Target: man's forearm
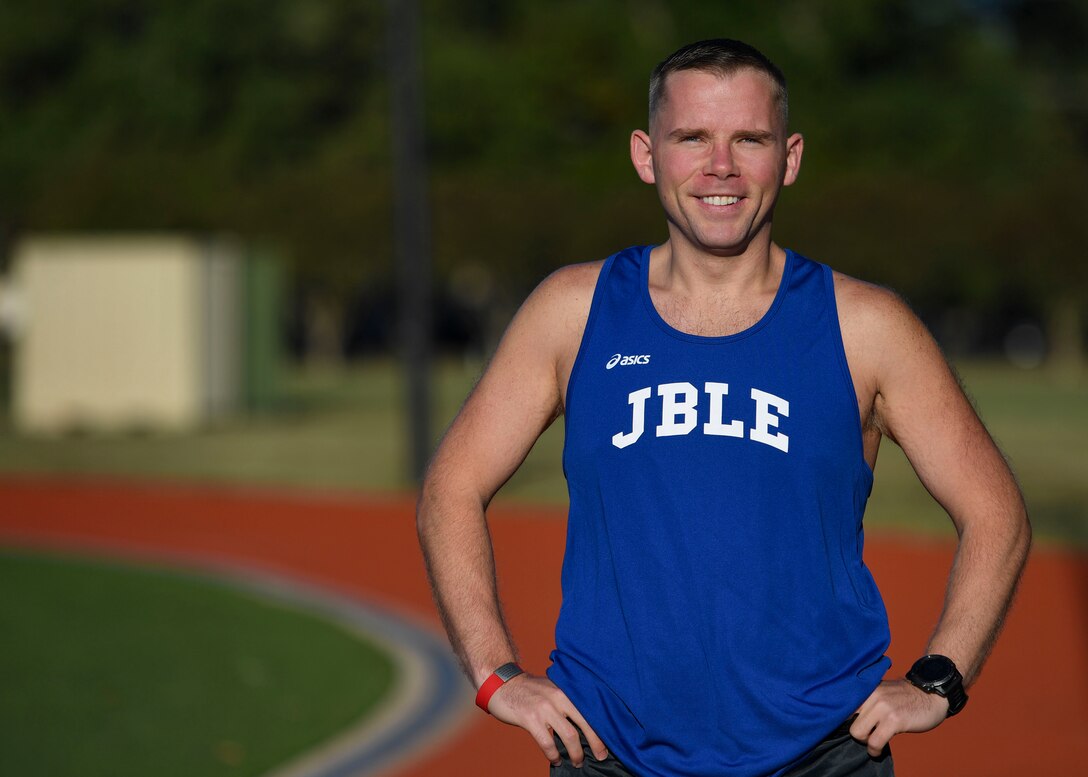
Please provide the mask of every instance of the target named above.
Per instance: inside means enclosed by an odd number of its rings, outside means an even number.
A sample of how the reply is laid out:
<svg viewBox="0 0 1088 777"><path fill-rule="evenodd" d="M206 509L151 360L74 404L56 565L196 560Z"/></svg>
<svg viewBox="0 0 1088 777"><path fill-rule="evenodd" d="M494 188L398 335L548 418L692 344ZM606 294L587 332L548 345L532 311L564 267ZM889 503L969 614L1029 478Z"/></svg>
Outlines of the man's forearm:
<svg viewBox="0 0 1088 777"><path fill-rule="evenodd" d="M440 494L425 486L417 508L417 529L435 601L452 646L470 680L478 687L495 668L516 658L516 651L504 619L498 595L493 550L483 505L471 500L460 500Z"/></svg>
<svg viewBox="0 0 1088 777"><path fill-rule="evenodd" d="M417 528L437 606L454 649L473 685L478 688L493 671L502 665L516 659L516 652L502 613L497 591L493 550L483 503L474 497L455 499L458 489L443 486L438 476L425 483L417 510ZM521 674L506 683L492 697L486 709L500 721L524 728L554 766L561 762L555 736L561 739L574 764L580 767L584 757L579 737L584 735L598 761L608 757L606 746L567 696L547 677Z"/></svg>
<svg viewBox="0 0 1088 777"><path fill-rule="evenodd" d="M943 611L926 652L947 656L954 662L968 685L977 678L1003 622L1025 562L1030 544L1030 529L1018 490L1002 520L988 514L978 521L958 521L960 540L949 581ZM918 688L905 679L886 679L863 703L850 729L852 736L866 743L870 754L876 758L897 733L927 731L942 723L950 709L947 702L936 694L920 693Z"/></svg>
<svg viewBox="0 0 1088 777"><path fill-rule="evenodd" d="M943 611L929 643L927 652L945 655L953 659L968 686L977 678L1003 624L1027 558L1031 540L1030 526L1021 500L1017 498L998 532L992 524L977 528L968 522L962 530L947 589Z"/></svg>

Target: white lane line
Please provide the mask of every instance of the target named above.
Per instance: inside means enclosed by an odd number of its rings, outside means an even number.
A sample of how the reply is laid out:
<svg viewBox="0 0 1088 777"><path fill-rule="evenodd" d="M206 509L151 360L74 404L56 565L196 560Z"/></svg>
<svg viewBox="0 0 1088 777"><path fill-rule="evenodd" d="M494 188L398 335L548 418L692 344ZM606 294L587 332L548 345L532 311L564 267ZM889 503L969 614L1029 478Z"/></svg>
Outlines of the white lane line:
<svg viewBox="0 0 1088 777"><path fill-rule="evenodd" d="M384 702L356 725L270 773L266 777L360 777L385 771L419 756L451 736L465 724L473 708L465 703L468 687L443 638L404 617L329 590L261 571L233 567L216 569L216 576L250 592L321 615L387 651L396 663L396 683Z"/></svg>

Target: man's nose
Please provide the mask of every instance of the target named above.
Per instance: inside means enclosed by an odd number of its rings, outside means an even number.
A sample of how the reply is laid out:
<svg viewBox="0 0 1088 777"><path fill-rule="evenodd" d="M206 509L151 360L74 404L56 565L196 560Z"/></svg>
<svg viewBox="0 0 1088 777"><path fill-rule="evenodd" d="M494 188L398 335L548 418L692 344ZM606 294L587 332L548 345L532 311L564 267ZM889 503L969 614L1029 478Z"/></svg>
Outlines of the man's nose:
<svg viewBox="0 0 1088 777"><path fill-rule="evenodd" d="M705 174L722 177L731 175L736 173L735 162L730 145L727 143L712 143L706 165Z"/></svg>

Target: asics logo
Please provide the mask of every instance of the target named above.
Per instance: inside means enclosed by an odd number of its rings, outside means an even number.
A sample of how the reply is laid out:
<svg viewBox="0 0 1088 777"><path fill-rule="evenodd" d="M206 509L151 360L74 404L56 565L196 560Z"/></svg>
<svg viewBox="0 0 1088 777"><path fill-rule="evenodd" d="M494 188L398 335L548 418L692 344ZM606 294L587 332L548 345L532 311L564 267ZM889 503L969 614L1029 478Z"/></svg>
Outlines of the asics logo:
<svg viewBox="0 0 1088 777"><path fill-rule="evenodd" d="M641 355L622 355L617 353L609 359L605 366L609 370L617 366L644 365L649 364L651 356L649 354Z"/></svg>

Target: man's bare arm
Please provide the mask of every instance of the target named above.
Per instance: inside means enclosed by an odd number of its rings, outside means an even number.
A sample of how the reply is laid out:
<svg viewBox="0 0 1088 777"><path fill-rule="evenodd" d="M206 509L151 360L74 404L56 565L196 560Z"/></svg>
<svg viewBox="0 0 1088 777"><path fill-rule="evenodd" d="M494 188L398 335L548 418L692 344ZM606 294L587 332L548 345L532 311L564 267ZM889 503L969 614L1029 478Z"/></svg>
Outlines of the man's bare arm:
<svg viewBox="0 0 1088 777"><path fill-rule="evenodd" d="M427 471L417 510L417 528L437 605L455 652L476 688L500 665L516 659L516 650L504 620L498 594L493 551L485 513L491 498L520 465L539 436L561 412L565 382L581 338L599 265L566 267L543 282L527 300L510 325L490 365L447 432ZM560 760L551 732L561 736L573 761L580 762L582 751L575 725L584 732L598 758L607 755L603 744L562 692L545 678L522 674L505 684L492 698L490 710L498 719L526 728L553 764Z"/></svg>
<svg viewBox="0 0 1088 777"><path fill-rule="evenodd" d="M890 293L870 287L862 304L868 307L865 345L858 348L859 359L874 378L873 421L883 434L901 446L924 486L949 514L958 533L958 547L948 583L944 607L926 651L951 657L969 685L976 679L1002 625L1026 559L1030 543L1030 528L1022 495L1005 460L975 412L932 337L905 304ZM884 682L860 709L851 733L867 742L875 756L895 733L927 730L939 724L947 714L947 702L939 696L925 694L902 679Z"/></svg>

